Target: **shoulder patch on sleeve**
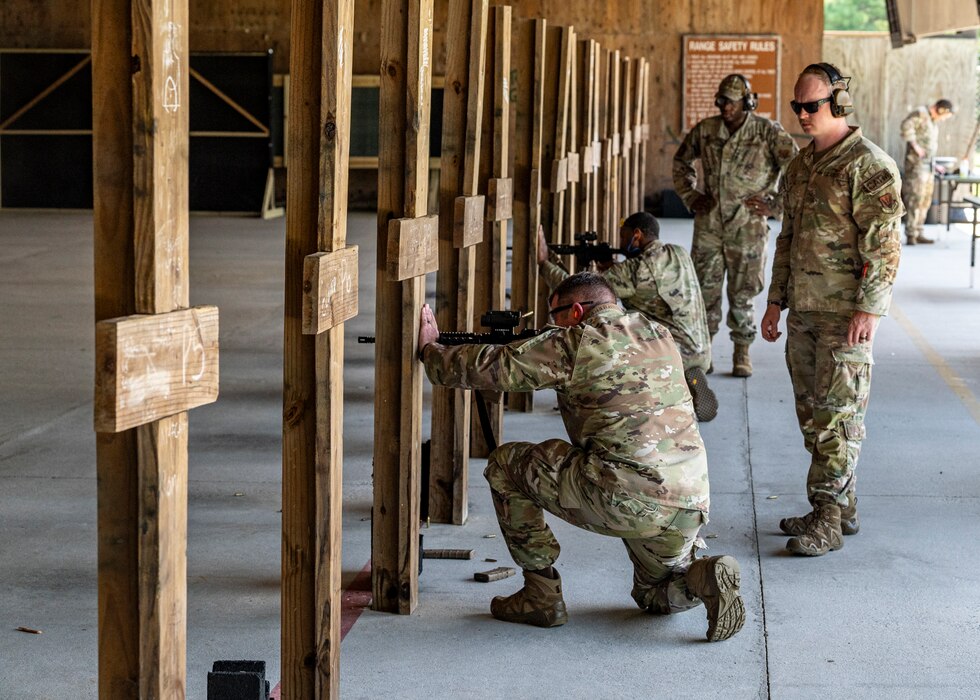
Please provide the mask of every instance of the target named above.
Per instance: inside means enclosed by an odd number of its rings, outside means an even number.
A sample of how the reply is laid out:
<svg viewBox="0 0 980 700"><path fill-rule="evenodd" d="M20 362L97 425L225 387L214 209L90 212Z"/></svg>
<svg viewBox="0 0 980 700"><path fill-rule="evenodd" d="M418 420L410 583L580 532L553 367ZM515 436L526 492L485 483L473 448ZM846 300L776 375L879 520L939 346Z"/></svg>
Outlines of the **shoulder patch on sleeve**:
<svg viewBox="0 0 980 700"><path fill-rule="evenodd" d="M884 212L893 213L898 209L898 199L890 192L878 196L878 199Z"/></svg>
<svg viewBox="0 0 980 700"><path fill-rule="evenodd" d="M867 194L871 194L892 183L894 179L891 173L887 169L882 168L862 182L861 187Z"/></svg>

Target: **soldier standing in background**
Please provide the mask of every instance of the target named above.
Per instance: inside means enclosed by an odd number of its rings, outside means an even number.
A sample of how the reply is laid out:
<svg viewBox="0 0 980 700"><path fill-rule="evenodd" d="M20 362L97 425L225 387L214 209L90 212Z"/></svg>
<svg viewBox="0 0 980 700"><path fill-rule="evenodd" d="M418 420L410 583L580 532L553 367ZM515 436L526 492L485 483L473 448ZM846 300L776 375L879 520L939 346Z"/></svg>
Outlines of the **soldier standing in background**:
<svg viewBox="0 0 980 700"><path fill-rule="evenodd" d="M906 224L905 228L907 245L931 244L935 241L923 236L923 227L934 189L934 178L931 162L937 151L939 133L938 124L951 116L954 111L952 103L944 98L929 106L921 106L907 116L901 123L901 137L906 143L902 197L906 212Z"/></svg>
<svg viewBox="0 0 980 700"><path fill-rule="evenodd" d="M783 519L779 527L791 536L786 547L795 554L818 556L843 547L842 536L859 532L855 469L865 432L864 419L870 393L873 337L879 320L888 310L900 255L899 229L903 208L900 198L900 179L896 164L884 151L863 137L859 127L849 127L844 117L853 110L846 79L829 63L808 65L797 80L791 105L804 132L813 139L788 166L783 183L785 216L777 242L767 309L761 323L762 338L773 343L782 334L777 330L782 309L788 307L786 357L795 396L797 418L811 459L806 488L812 511L803 516Z"/></svg>
<svg viewBox="0 0 980 700"><path fill-rule="evenodd" d="M694 559L695 547L704 547L697 533L708 520L709 487L706 454L683 377L681 358L667 331L639 313L626 313L619 307L612 289L600 276L585 271L566 279L549 298L551 324L534 337L504 345L440 345L434 316L427 305L422 309L418 342L427 375L433 383L452 387L506 391L554 389L570 442L554 439L539 443L507 442L490 453L486 472L500 529L514 560L524 571L524 587L510 596L493 598L490 611L496 619L545 627L561 626L568 620L559 575L554 566L560 547L544 518L545 510L580 528L622 539L634 567L633 598L641 608L658 615L679 612L706 604L709 642L727 639L743 627L745 615L738 562L728 555Z"/></svg>
<svg viewBox="0 0 980 700"><path fill-rule="evenodd" d="M721 290L726 273L729 308L727 323L734 346L733 376L750 377L753 371L748 349L756 334L753 300L763 290L765 250L768 238L767 216L779 216L781 209L775 196L779 175L798 150L794 141L778 123L751 113L757 106L757 98L744 76L733 74L720 81L715 103L721 115L702 120L688 133L673 159L673 178L676 191L695 216L691 256L699 279L711 338L718 332L721 319ZM695 162L700 159L704 182L698 182Z"/></svg>

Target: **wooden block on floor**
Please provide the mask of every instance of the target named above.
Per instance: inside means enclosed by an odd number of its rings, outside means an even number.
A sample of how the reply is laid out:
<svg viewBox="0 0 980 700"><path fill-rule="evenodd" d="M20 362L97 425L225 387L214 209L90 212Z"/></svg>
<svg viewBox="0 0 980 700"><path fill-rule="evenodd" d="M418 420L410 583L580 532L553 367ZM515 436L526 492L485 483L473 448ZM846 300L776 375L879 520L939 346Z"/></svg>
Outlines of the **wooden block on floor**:
<svg viewBox="0 0 980 700"><path fill-rule="evenodd" d="M387 270L390 281L402 281L434 272L438 269L438 215L430 215L421 217L394 219L388 222Z"/></svg>
<svg viewBox="0 0 980 700"><path fill-rule="evenodd" d="M486 216L487 221L505 221L513 218L513 180L509 178L492 178L488 180Z"/></svg>
<svg viewBox="0 0 980 700"><path fill-rule="evenodd" d="M302 334L316 335L336 326L357 315L358 311L358 246L350 246L339 250L308 255L304 260Z"/></svg>
<svg viewBox="0 0 980 700"><path fill-rule="evenodd" d="M475 196L460 196L455 199L454 216L454 248L465 248L483 242L485 198L482 194Z"/></svg>
<svg viewBox="0 0 980 700"><path fill-rule="evenodd" d="M218 347L219 312L216 306L203 306L159 314L136 315L99 321L96 325L96 378L94 410L96 432L117 433L216 401L219 381Z"/></svg>

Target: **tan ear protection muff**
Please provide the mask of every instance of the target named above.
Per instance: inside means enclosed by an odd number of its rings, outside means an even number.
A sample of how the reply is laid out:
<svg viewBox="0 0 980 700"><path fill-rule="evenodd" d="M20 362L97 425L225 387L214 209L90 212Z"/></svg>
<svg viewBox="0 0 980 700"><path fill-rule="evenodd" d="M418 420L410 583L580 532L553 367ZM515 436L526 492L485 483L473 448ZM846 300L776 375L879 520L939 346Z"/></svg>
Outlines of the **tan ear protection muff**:
<svg viewBox="0 0 980 700"><path fill-rule="evenodd" d="M745 111L754 111L758 106L758 94L753 92L748 79L743 74L734 74L741 80L744 86L743 107Z"/></svg>
<svg viewBox="0 0 980 700"><path fill-rule="evenodd" d="M848 91L850 76L842 76L836 67L829 63L822 62L808 65L805 70L818 69L828 76L832 88L830 107L831 112L834 117L842 118L854 112L853 100ZM843 82L844 88L834 87Z"/></svg>

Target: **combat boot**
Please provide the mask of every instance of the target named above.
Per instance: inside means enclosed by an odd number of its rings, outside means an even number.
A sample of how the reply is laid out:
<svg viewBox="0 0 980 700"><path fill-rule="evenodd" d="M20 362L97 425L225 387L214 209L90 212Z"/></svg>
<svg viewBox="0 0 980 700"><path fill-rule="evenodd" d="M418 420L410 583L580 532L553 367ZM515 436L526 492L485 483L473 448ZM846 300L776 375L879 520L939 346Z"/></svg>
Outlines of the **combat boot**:
<svg viewBox="0 0 980 700"><path fill-rule="evenodd" d="M790 552L806 556L821 556L831 551L840 550L843 546L843 542L841 530L841 508L835 504L824 504L818 506L809 516L809 520L803 533L788 540L786 547Z"/></svg>
<svg viewBox="0 0 980 700"><path fill-rule="evenodd" d="M700 422L708 422L716 417L719 405L715 393L709 388L705 372L699 368L691 368L685 374L685 378L692 397L695 413Z"/></svg>
<svg viewBox="0 0 980 700"><path fill-rule="evenodd" d="M751 377L753 369L749 354L749 345L744 343L736 343L734 347L733 362L733 376L738 377Z"/></svg>
<svg viewBox="0 0 980 700"><path fill-rule="evenodd" d="M852 493L848 493L848 506L840 506L841 518L841 535L848 536L858 534L860 527L860 523L856 505L856 496ZM803 516L785 518L780 521L779 526L783 533L794 536L804 535L811 522L816 516L815 510Z"/></svg>
<svg viewBox="0 0 980 700"><path fill-rule="evenodd" d="M491 613L494 618L505 621L532 625L540 627L553 627L565 624L568 617L562 594L560 577L555 570L556 579L552 579L524 570L525 584L523 588L508 597L498 596L491 600Z"/></svg>
<svg viewBox="0 0 980 700"><path fill-rule="evenodd" d="M709 642L721 641L730 638L741 629L745 621L745 610L743 601L739 593L740 581L740 568L736 558L729 556L715 556L695 560L686 573L685 579L689 592L701 599L706 608L708 625L706 637Z"/></svg>

